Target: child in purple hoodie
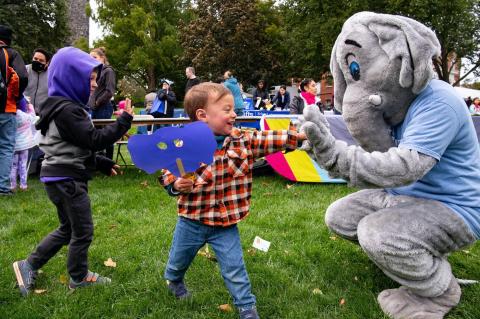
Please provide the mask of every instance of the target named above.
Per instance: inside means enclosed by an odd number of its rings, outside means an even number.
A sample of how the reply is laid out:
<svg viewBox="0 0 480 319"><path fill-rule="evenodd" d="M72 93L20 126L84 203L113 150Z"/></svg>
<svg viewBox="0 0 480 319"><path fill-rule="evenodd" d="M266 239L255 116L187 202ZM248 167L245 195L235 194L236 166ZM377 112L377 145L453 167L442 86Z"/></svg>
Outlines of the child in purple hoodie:
<svg viewBox="0 0 480 319"><path fill-rule="evenodd" d="M82 51L72 47L66 47L57 52L50 63L48 77L48 98L40 108L39 119L35 127L41 131L39 146L45 155L40 174L40 179L44 183L48 197L57 208L59 227L45 237L27 259L14 262L13 267L21 293L25 296L33 289L38 270L64 246L68 245L67 269L70 275L69 287L73 289L89 285L110 283L110 279L88 270L88 250L93 238L93 222L87 183L91 177L90 170L97 169L108 175L116 175L118 166L109 159L95 154L96 152L115 142L125 134L131 126L132 116L132 109L127 107L115 123L98 130L93 125L86 106L90 95L97 86L96 81L102 69L102 64Z"/></svg>

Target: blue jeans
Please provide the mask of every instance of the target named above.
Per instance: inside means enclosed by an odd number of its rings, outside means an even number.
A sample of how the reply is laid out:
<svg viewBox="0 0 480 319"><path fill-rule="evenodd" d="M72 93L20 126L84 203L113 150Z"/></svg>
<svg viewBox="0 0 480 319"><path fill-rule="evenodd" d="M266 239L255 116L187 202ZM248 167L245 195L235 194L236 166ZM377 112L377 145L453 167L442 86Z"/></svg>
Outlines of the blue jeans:
<svg viewBox="0 0 480 319"><path fill-rule="evenodd" d="M10 172L13 160L15 143L16 139L16 114L2 113L0 116L0 192L6 193L10 191Z"/></svg>
<svg viewBox="0 0 480 319"><path fill-rule="evenodd" d="M173 240L165 273L165 279L172 281L179 281L183 280L185 273L199 250L204 244L209 243L214 251L220 266L221 273L227 288L234 299L234 303L237 308L249 308L256 304L256 298L251 292L251 286L243 259L243 254L237 225L226 227L217 227L209 226L181 217L179 217L175 230Z"/></svg>

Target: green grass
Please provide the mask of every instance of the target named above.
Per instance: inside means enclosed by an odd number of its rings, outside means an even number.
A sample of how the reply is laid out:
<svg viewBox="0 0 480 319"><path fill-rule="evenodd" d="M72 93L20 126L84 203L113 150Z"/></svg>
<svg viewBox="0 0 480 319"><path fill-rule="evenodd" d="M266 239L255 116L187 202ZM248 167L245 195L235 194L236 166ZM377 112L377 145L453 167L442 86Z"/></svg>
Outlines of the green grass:
<svg viewBox="0 0 480 319"><path fill-rule="evenodd" d="M10 198L0 198L0 318L238 318L237 312L223 313L216 308L221 304L232 303L219 272L218 264L198 255L187 273L186 281L195 296L191 301L181 302L174 300L167 292L162 277L176 220L175 203L157 184L155 176L149 176L131 167L121 176L110 178L98 176L89 184L95 224L95 237L89 253L90 268L113 279L111 286L80 289L71 294L59 278L66 275L66 249L62 249L44 268L38 280L38 288L48 290L43 294L33 294L26 298L20 298L11 266L13 261L25 258L42 238L57 226L56 213L37 177L30 179L28 192L20 193ZM261 318L385 318L376 302L376 295L384 289L398 286L378 269L355 244L332 236L324 225L324 213L329 204L354 190L341 185L297 184L287 189L289 182L277 176L254 178L251 215L239 225L245 255L245 259ZM450 255L455 275L461 278L480 279L480 245ZM464 287L461 303L447 318L480 318L480 285ZM269 252L247 252L256 235L272 242ZM117 268L107 268L102 263L110 257L117 262ZM322 293L312 294L313 289L319 289ZM345 300L344 306L339 304L341 299Z"/></svg>

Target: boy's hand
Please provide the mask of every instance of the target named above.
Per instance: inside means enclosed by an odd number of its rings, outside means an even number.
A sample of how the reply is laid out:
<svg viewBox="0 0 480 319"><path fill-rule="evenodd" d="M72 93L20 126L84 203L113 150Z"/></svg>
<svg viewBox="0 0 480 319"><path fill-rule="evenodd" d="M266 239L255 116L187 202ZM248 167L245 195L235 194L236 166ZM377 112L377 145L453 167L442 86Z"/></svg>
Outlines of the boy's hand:
<svg viewBox="0 0 480 319"><path fill-rule="evenodd" d="M189 193L193 191L193 184L194 184L193 180L188 178L184 178L180 177L174 183L173 187L174 189L183 193Z"/></svg>
<svg viewBox="0 0 480 319"><path fill-rule="evenodd" d="M124 111L133 116L133 110L132 106L131 99L127 98L125 100L125 106Z"/></svg>
<svg viewBox="0 0 480 319"><path fill-rule="evenodd" d="M307 139L307 137L305 133L304 132L301 132L297 133L297 141L303 141Z"/></svg>
<svg viewBox="0 0 480 319"><path fill-rule="evenodd" d="M111 171L110 176L114 176L118 175L118 172L120 168L119 165L115 164L111 169Z"/></svg>

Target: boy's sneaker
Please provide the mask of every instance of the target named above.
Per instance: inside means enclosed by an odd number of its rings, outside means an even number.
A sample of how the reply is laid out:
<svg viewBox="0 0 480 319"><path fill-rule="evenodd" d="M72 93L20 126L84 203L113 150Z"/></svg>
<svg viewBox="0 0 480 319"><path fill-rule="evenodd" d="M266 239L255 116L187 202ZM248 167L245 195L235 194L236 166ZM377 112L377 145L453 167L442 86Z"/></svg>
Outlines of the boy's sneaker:
<svg viewBox="0 0 480 319"><path fill-rule="evenodd" d="M260 319L258 315L257 310L255 306L251 307L253 308L243 309L240 308L240 319Z"/></svg>
<svg viewBox="0 0 480 319"><path fill-rule="evenodd" d="M190 297L191 295L189 291L187 289L183 281L175 282L167 280L167 286L170 292L178 299L185 299Z"/></svg>
<svg viewBox="0 0 480 319"><path fill-rule="evenodd" d="M18 285L20 291L23 296L27 296L31 290L34 286L35 282L38 272L33 270L30 264L25 260L20 260L22 261L17 261L13 263L13 267Z"/></svg>
<svg viewBox="0 0 480 319"><path fill-rule="evenodd" d="M97 273L96 273L89 271L88 272L86 276L81 282L77 282L70 278L69 288L73 290L73 289L94 285L102 285L109 284L111 283L111 279L107 277L101 276Z"/></svg>

